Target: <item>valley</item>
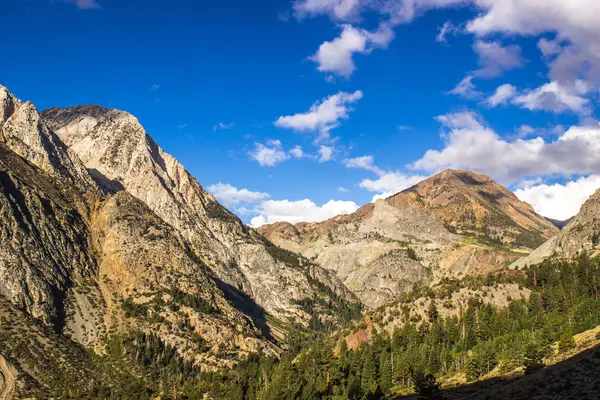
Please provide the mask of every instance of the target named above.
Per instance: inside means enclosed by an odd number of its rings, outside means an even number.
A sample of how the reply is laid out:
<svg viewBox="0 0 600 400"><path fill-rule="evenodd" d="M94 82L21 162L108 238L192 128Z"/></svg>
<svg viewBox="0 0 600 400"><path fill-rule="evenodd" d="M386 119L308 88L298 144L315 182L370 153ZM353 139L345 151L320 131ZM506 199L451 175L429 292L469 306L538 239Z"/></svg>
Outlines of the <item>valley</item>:
<svg viewBox="0 0 600 400"><path fill-rule="evenodd" d="M292 224L284 221L251 228L216 200L176 159L162 150L132 114L98 106L51 108L40 113L32 103L19 101L6 87L0 89L0 398L151 399L160 398L266 400L295 399L389 399L430 391L428 399L446 392L447 398L478 398L499 385L493 396L526 392L547 377L595 363L600 322L599 205L597 192L562 229L536 213L533 208L487 176L470 171L448 169L390 197L364 205L356 211L319 222Z"/></svg>

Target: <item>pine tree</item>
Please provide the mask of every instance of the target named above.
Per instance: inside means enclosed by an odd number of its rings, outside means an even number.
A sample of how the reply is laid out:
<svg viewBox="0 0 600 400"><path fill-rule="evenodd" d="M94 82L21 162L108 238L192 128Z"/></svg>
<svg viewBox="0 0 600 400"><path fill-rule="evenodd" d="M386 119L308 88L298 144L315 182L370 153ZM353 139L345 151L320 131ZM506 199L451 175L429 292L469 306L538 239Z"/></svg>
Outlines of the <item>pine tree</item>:
<svg viewBox="0 0 600 400"><path fill-rule="evenodd" d="M370 347L364 354L363 366L361 374L361 385L363 392L367 395L371 395L377 392L378 388L377 375L377 364L374 358L373 350Z"/></svg>
<svg viewBox="0 0 600 400"><path fill-rule="evenodd" d="M478 380L481 375L481 367L477 358L477 355L474 354L469 360L467 363L467 372L466 370L467 380L470 382Z"/></svg>
<svg viewBox="0 0 600 400"><path fill-rule="evenodd" d="M427 315L429 319L430 324L433 324L438 321L439 318L439 314L435 300L436 299L432 299L430 303L429 307L427 311Z"/></svg>
<svg viewBox="0 0 600 400"><path fill-rule="evenodd" d="M576 347L576 346L573 335L570 329L566 329L563 333L560 338L560 340L558 344L558 348L559 352L565 352Z"/></svg>
<svg viewBox="0 0 600 400"><path fill-rule="evenodd" d="M414 386L414 390L418 400L439 400L443 399L443 395L441 390L441 386L433 375L419 371L413 377Z"/></svg>
<svg viewBox="0 0 600 400"><path fill-rule="evenodd" d="M379 385L381 389L384 393L389 393L393 385L392 370L392 365L389 353L383 352L380 357L380 366L379 381Z"/></svg>
<svg viewBox="0 0 600 400"><path fill-rule="evenodd" d="M540 346L537 342L529 342L525 347L523 356L525 371L526 374L531 373L543 368L542 358L542 352Z"/></svg>
<svg viewBox="0 0 600 400"><path fill-rule="evenodd" d="M349 377L347 386L346 387L346 394L349 400L357 400L361 399L362 395L361 386L357 377L353 374L352 373Z"/></svg>

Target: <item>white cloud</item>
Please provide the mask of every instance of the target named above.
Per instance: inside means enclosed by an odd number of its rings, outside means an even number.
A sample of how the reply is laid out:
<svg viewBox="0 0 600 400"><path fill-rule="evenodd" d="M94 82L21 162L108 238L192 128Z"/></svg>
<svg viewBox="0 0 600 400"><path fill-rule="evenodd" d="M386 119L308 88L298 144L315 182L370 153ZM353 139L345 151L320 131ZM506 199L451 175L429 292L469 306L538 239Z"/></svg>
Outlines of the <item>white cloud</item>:
<svg viewBox="0 0 600 400"><path fill-rule="evenodd" d="M294 9L298 17L302 18L306 16L328 15L335 20L349 20L356 19L361 11L373 11L381 14L387 17L392 25L411 22L416 16L421 14L430 9L444 7L459 4L467 3L468 0L379 0L375 1L371 0L296 0L294 4Z"/></svg>
<svg viewBox="0 0 600 400"><path fill-rule="evenodd" d="M347 201L331 200L321 206L316 205L312 200L306 199L300 201L280 200L270 200L262 202L258 207L259 215L252 218L250 224L255 227L276 222L285 221L292 223L305 222L320 222L342 214L348 214L356 211L359 207L355 202Z"/></svg>
<svg viewBox="0 0 600 400"><path fill-rule="evenodd" d="M516 87L510 84L503 84L496 89L495 93L486 100L486 102L489 106L494 107L500 105L505 104L514 97L517 93Z"/></svg>
<svg viewBox="0 0 600 400"><path fill-rule="evenodd" d="M348 191L349 190L343 187L338 187L336 190L341 193L347 193Z"/></svg>
<svg viewBox="0 0 600 400"><path fill-rule="evenodd" d="M370 52L375 48L385 48L394 37L394 31L388 24L381 24L377 31L372 32L345 24L342 27L342 31L338 37L333 40L322 43L316 53L308 58L318 64L317 69L322 72L334 74L342 77L347 78L355 71L356 67L352 56L356 53L365 54Z"/></svg>
<svg viewBox="0 0 600 400"><path fill-rule="evenodd" d="M340 121L349 118L348 113L354 110L350 105L360 100L363 96L362 91L358 90L353 93L341 92L326 98L319 102L314 103L310 108L308 112L287 116L281 116L275 122L275 126L282 128L287 128L301 132L320 132L320 138L328 138L330 130L340 125Z"/></svg>
<svg viewBox="0 0 600 400"><path fill-rule="evenodd" d="M590 110L589 100L584 97L590 91L588 85L582 81L577 81L574 87L570 88L561 85L557 82L551 82L543 85L535 89L519 95L513 99L513 103L529 110L543 110L558 113L569 111L579 114L589 114Z"/></svg>
<svg viewBox="0 0 600 400"><path fill-rule="evenodd" d="M560 53L562 49L562 47L559 40L549 40L545 38L541 38L538 42L537 46L545 57L551 57Z"/></svg>
<svg viewBox="0 0 600 400"><path fill-rule="evenodd" d="M404 190L424 180L427 177L420 175L407 175L396 171L394 172L387 172L381 175L376 180L366 179L360 182L360 187L372 192L379 193L373 197L373 201L379 198L386 198Z"/></svg>
<svg viewBox="0 0 600 400"><path fill-rule="evenodd" d="M600 44L597 39L600 35L600 25L597 17L600 13L600 2L593 0L574 0L570 1L560 0L471 0L483 10L478 16L467 25L467 30L480 36L484 36L499 33L509 35L535 36L545 33L555 33L558 39L570 43L560 49L555 48L550 52L558 55L551 61L550 78L563 84L583 78L600 84Z"/></svg>
<svg viewBox="0 0 600 400"><path fill-rule="evenodd" d="M319 155L318 161L319 163L323 163L329 161L333 159L334 149L333 147L325 146L321 145L318 151Z"/></svg>
<svg viewBox="0 0 600 400"><path fill-rule="evenodd" d="M349 18L354 17L359 10L361 4L361 0L296 0L293 5L295 16L299 18L303 18L307 16L326 14L330 15L332 18L340 20L346 20Z"/></svg>
<svg viewBox="0 0 600 400"><path fill-rule="evenodd" d="M366 155L364 156L344 159L342 162L347 168L358 168L367 170L372 172L378 175L382 175L386 172L374 165L374 156L370 155Z"/></svg>
<svg viewBox="0 0 600 400"><path fill-rule="evenodd" d="M592 175L587 177L583 177L563 184L549 184L528 185L524 188L514 191L518 198L532 205L536 211L543 216L560 220L565 220L577 214L581 206L600 186L600 175Z"/></svg>
<svg viewBox="0 0 600 400"><path fill-rule="evenodd" d="M291 151L290 149L290 154L295 158L303 158L305 155L301 146L297 145Z"/></svg>
<svg viewBox="0 0 600 400"><path fill-rule="evenodd" d="M591 111L590 99L583 97L591 91L589 85L583 81L576 81L573 87L566 87L561 85L557 82L550 82L535 89L523 92L519 92L516 87L510 84L504 84L498 87L493 95L486 100L487 105L494 107L503 104L509 103L533 111L542 110L555 113L571 112L582 115L588 115Z"/></svg>
<svg viewBox="0 0 600 400"><path fill-rule="evenodd" d="M438 121L444 124L448 130L444 135L445 147L441 150L430 150L419 160L413 164L413 168L430 172L437 172L445 168L468 169L480 171L495 178L507 185L531 176L547 176L553 174L569 175L576 174L600 174L600 158L596 156L600 150L600 125L588 126L573 126L555 140L546 142L541 136L526 140L522 139L510 140L502 138L490 128L484 125L473 112L463 112L438 117Z"/></svg>
<svg viewBox="0 0 600 400"><path fill-rule="evenodd" d="M474 6L476 10L475 17L466 23L465 30L482 38L504 35L508 37L523 36L531 37L546 34L554 34L557 42L552 44L547 41L540 42L540 48L549 57L550 79L564 85L579 79L584 79L598 85L600 81L600 25L597 20L600 13L600 1L594 0L411 0L297 0L294 7L311 10L302 15L329 15L336 20L359 20L362 12L375 12L391 27L412 21L420 15L431 9L450 7Z"/></svg>
<svg viewBox="0 0 600 400"><path fill-rule="evenodd" d="M474 75L468 75L462 80L457 84L458 85L447 93L449 94L456 95L463 98L468 99L476 99L481 97L482 93L476 90L475 86L472 82Z"/></svg>
<svg viewBox="0 0 600 400"><path fill-rule="evenodd" d="M215 196L221 203L227 207L231 207L243 203L254 203L269 197L271 196L267 193L261 192L253 192L246 189L238 189L231 185L220 182L209 186L206 189Z"/></svg>
<svg viewBox="0 0 600 400"><path fill-rule="evenodd" d="M258 162L262 166L274 166L281 162L289 159L289 155L281 149L281 142L278 140L269 140L266 145L255 143L255 150L249 153L250 157Z"/></svg>
<svg viewBox="0 0 600 400"><path fill-rule="evenodd" d="M482 124L481 119L476 113L472 112L460 112L456 113L452 113L438 116L435 119L446 127L453 129L476 129L480 128Z"/></svg>
<svg viewBox="0 0 600 400"><path fill-rule="evenodd" d="M474 75L481 78L492 78L500 76L502 72L520 67L524 65L524 61L521 55L521 48L517 45L512 45L504 47L499 41L492 41L476 40L473 46L474 50L478 56L481 69L474 72Z"/></svg>

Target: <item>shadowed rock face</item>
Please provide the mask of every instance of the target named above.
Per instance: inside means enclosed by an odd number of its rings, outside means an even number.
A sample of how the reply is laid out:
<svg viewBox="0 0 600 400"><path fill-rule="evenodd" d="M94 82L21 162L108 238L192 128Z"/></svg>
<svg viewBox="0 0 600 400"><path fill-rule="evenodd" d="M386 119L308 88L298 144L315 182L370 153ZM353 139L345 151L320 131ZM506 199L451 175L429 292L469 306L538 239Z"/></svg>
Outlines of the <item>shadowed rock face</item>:
<svg viewBox="0 0 600 400"><path fill-rule="evenodd" d="M96 262L92 255L92 238L88 230L84 216L78 210L86 208L78 193L63 185L11 151L4 144L0 145L0 293L19 307L28 311L32 315L60 327L64 324L65 312L64 297L73 283L96 273Z"/></svg>
<svg viewBox="0 0 600 400"><path fill-rule="evenodd" d="M337 217L321 223L299 224L278 223L260 227L259 231L272 242L285 248L302 254L335 271L342 281L368 306L376 307L410 288L414 282L434 280L444 276L480 275L496 271L520 256L510 250L522 247L534 248L556 232L557 228L534 212L531 206L518 200L515 195L486 176L466 171L447 170L387 199L363 206L353 214Z"/></svg>

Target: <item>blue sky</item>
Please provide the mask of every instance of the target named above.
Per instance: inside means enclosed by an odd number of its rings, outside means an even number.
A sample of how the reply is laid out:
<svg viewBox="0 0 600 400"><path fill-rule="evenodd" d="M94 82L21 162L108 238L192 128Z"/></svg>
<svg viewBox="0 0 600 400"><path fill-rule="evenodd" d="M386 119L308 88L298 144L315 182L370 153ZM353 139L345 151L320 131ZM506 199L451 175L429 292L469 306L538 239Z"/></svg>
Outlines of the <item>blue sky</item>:
<svg viewBox="0 0 600 400"><path fill-rule="evenodd" d="M165 150L177 158L222 202L248 222L321 220L403 189L444 168L468 168L486 173L509 187L544 215L561 219L573 215L584 200L600 186L600 162L595 160L600 144L600 128L596 120L600 77L600 28L592 15L600 15L600 3L593 0L370 0L224 1L8 0L0 3L0 35L4 38L0 67L0 81L20 98L32 101L39 108L96 104L132 112Z"/></svg>

